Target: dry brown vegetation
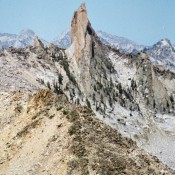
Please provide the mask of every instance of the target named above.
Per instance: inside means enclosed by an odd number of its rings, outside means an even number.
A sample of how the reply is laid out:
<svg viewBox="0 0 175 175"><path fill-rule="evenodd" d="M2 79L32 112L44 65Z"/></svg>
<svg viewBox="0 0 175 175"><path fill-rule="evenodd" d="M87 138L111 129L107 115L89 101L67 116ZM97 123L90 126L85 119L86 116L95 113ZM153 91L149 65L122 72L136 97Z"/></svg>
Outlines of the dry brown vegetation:
<svg viewBox="0 0 175 175"><path fill-rule="evenodd" d="M49 90L41 90L24 103L21 109L13 120L1 129L1 139L0 144L1 148L0 157L0 174L5 175L9 175L16 174L20 175L25 174L33 174L72 175L120 175L125 174L132 175L165 174L170 175L175 173L164 165L155 157L149 155L137 147L135 142L130 139L122 137L117 131L106 125L97 119L91 110L86 107L82 107L70 104L63 95L58 96ZM16 113L15 110L10 113Z"/></svg>

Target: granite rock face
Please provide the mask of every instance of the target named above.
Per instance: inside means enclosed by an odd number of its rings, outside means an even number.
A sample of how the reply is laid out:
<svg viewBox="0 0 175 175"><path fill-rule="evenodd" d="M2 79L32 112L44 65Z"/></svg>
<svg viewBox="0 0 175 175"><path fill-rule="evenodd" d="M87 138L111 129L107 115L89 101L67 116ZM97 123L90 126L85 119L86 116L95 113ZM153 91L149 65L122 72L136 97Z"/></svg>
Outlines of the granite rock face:
<svg viewBox="0 0 175 175"><path fill-rule="evenodd" d="M74 14L71 25L71 42L72 44L75 43L75 55L78 63L83 61L82 58L87 56L88 57L92 57L92 36L94 32L89 21L87 16L87 12L85 4L82 4L79 8Z"/></svg>
<svg viewBox="0 0 175 175"><path fill-rule="evenodd" d="M90 101L94 100L96 95L98 103L100 100L99 95L104 97L107 101L111 101L111 103L115 103L115 99L124 107L128 109L131 108L139 109L139 104L133 94L142 101L148 108L154 111L168 113L174 113L173 92L167 92L166 88L166 84L159 80L160 79L155 71L155 65L153 65L148 56L144 53L140 53L134 57L132 54L125 55L118 52L102 44L92 28L90 24L87 16L87 12L84 4L82 4L78 10L74 14L72 21L72 28L71 35L72 43L71 47L67 50L68 60L71 62L70 67L81 90L86 97ZM117 74L119 68L114 66L118 60L109 60L119 57L123 57L122 61L127 60L128 68L131 70L125 70L130 72L133 75L127 75L131 77L127 77L123 83L120 78ZM120 94L118 97L115 97L118 90ZM100 88L93 88L99 84ZM104 100L104 106L108 106ZM94 89L98 89L96 93ZM106 89L108 89L108 93Z"/></svg>
<svg viewBox="0 0 175 175"><path fill-rule="evenodd" d="M91 60L93 58L94 50L94 39L95 33L91 26L91 25L88 19L87 12L85 4L82 4L74 14L72 19L71 28L71 44L72 42L70 49L68 49L68 60L71 56L71 61L70 59L72 71L76 72L74 73L79 85L80 81L83 85L81 89L84 91L88 92L90 87L89 81L90 77L89 76ZM78 71L73 71L76 70Z"/></svg>

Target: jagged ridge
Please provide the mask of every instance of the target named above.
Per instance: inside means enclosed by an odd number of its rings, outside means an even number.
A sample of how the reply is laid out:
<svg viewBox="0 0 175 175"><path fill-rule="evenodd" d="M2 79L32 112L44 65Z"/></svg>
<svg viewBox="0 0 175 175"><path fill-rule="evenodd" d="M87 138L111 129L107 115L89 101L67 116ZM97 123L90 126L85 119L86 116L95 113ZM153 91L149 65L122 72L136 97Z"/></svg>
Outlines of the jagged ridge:
<svg viewBox="0 0 175 175"><path fill-rule="evenodd" d="M1 130L3 134L3 140L0 141L1 148L0 153L0 173L9 175L14 174L22 175L23 174L43 174L64 175L69 174L74 175L97 174L133 174L137 175L144 174L155 174L160 175L167 174L173 174L173 171L168 168L160 162L157 158L146 154L136 146L136 143L129 139L123 137L115 130L96 119L92 111L85 107L77 106L71 104L66 100L65 96L58 96L54 93L48 90L41 90L29 98L25 98L26 94L21 93L7 94L1 95L1 99L9 96L8 99L11 104L6 106L8 113L12 113L9 119L8 129L5 125ZM21 104L19 100L22 98L26 99L25 103ZM3 108L0 108L0 114L3 114ZM26 161L26 157L30 159L30 161ZM15 111L10 108L15 107Z"/></svg>

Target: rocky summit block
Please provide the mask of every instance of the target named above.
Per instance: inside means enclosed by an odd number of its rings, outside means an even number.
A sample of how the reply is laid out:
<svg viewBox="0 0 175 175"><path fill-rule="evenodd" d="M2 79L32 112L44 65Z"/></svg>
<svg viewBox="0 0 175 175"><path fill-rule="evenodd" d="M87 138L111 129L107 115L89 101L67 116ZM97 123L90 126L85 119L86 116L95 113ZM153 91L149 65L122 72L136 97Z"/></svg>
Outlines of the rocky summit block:
<svg viewBox="0 0 175 175"><path fill-rule="evenodd" d="M94 30L92 28L90 23L88 19L87 12L85 4L82 4L74 14L72 19L71 28L71 43L74 44L75 44L75 53L77 61L78 62L82 60L82 56L83 57L87 54L88 57L92 57L92 34L95 34Z"/></svg>

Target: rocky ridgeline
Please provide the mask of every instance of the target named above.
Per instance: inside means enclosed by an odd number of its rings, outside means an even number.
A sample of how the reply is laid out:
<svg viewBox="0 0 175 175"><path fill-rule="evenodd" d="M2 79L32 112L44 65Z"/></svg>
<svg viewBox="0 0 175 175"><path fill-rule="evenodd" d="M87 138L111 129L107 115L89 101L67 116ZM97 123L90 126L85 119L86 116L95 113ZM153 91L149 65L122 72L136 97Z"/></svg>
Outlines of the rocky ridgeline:
<svg viewBox="0 0 175 175"><path fill-rule="evenodd" d="M6 118L0 118L0 131L2 134L2 138L0 141L1 148L0 153L0 173L6 175L19 174L17 175L30 174L41 174L46 175L50 174L57 175L89 175L97 174L101 175L106 174L116 174L138 175L142 174L169 175L175 173L171 169L161 163L157 158L146 153L137 147L136 143L130 139L122 137L122 135L96 118L93 113L89 108L69 103L64 95L57 95L51 91L46 89L43 89L29 97L26 97L26 93L19 92L15 93L7 93L1 94L0 99L6 102L6 110L2 106L0 109L0 114L4 115L5 113ZM7 118L7 112L9 115Z"/></svg>
<svg viewBox="0 0 175 175"><path fill-rule="evenodd" d="M112 105L115 101L119 102L122 106L128 109L133 107L136 110L138 110L139 102L137 105L136 98L143 99L143 103L151 109L159 112L170 113L174 113L174 103L173 91L167 92L166 88L166 84L162 82L164 78L165 79L169 79L169 77L163 77L162 81L158 79L160 78L155 70L155 69L146 54L140 52L137 56L127 55L121 54L116 51L111 51L109 47L103 45L98 38L91 26L87 18L87 12L85 6L81 6L75 14L72 20L72 30L71 35L72 43L71 47L67 50L68 58L71 62L70 66L74 72L75 79L76 79L80 88L84 95L91 101L100 103L100 97L101 99L101 103L105 106L109 106L107 102L108 102ZM128 68L131 67L130 70L135 69L136 71L134 75L132 75L132 79L125 81L125 85L128 82L127 86L124 86L119 78L117 78L117 68L113 66L114 62L109 59L109 53L112 52L117 57L123 58L128 62ZM174 74L171 73L173 78ZM115 60L116 62L119 60ZM136 97L135 99L134 94ZM109 99L102 99L107 98Z"/></svg>
<svg viewBox="0 0 175 175"><path fill-rule="evenodd" d="M175 65L174 66L175 58L175 49L174 45L169 41L171 40L166 39L162 39L162 40L153 45L153 46L146 49L145 48L146 53L150 56L150 59L154 62L158 64L163 65L170 69L170 70L174 71Z"/></svg>
<svg viewBox="0 0 175 175"><path fill-rule="evenodd" d="M69 101L76 104L86 105L93 110L96 115L106 123L118 130L123 134L137 141L137 144L154 154L171 166L175 165L171 162L174 158L172 152L165 145L157 144L151 141L154 137L153 133L158 133L157 139L170 139L166 142L172 147L175 146L173 141L175 129L167 119L175 120L171 116L175 115L174 102L174 97L175 77L174 73L167 70L163 67L152 64L149 58L145 53L141 52L136 55L128 54L124 54L108 46L102 44L92 27L88 19L86 7L83 3L74 14L72 21L71 38L71 46L67 49L61 49L51 43L47 48L42 43L39 38L35 37L34 46L18 49L11 48L0 53L1 76L0 85L1 90L6 91L15 91L34 92L39 89L47 87L58 94L65 94ZM163 117L166 113L167 117ZM156 146L157 150L153 150Z"/></svg>

